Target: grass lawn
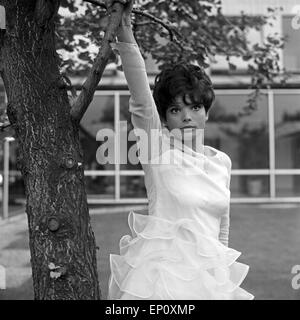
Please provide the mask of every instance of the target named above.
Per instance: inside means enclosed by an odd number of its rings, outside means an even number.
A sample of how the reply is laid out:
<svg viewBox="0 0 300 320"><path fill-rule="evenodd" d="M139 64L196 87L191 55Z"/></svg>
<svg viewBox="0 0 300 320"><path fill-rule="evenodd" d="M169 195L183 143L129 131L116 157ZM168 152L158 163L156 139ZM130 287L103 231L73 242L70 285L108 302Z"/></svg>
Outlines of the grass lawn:
<svg viewBox="0 0 300 320"><path fill-rule="evenodd" d="M281 208L273 206L263 208L258 205L231 205L230 247L242 252L241 257L237 260L250 266L250 271L241 286L255 295L255 299L284 299L289 300L300 299L300 290L294 290L291 285L292 277L291 270L294 265L300 265L300 208L289 206ZM16 222L0 225L0 263L7 268L7 290L0 290L0 299L33 299L29 251L28 246L28 240L27 221L24 217ZM109 273L109 253L118 253L118 243L121 236L130 232L127 223L128 212L110 214L92 215L91 218L97 244L100 248L97 253L100 284L103 299L106 299Z"/></svg>

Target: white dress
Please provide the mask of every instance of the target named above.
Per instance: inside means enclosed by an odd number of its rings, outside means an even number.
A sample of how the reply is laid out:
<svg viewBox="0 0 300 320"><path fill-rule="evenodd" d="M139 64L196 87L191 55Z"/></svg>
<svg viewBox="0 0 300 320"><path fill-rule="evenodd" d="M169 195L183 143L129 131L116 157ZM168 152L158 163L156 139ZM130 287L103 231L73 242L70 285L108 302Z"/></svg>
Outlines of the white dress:
<svg viewBox="0 0 300 320"><path fill-rule="evenodd" d="M148 299L155 300L244 299L249 300L255 297L240 286L248 272L249 266L236 261L241 253L228 247L229 214L230 194L229 186L231 163L230 159L226 154L211 147L205 146L203 154L197 153L184 145L184 152L178 148L171 149L165 148L163 153L150 156L160 160L153 164L142 164L145 172L145 183L149 202L148 215L144 215L130 212L128 218L131 235L124 235L120 241L120 255L110 254L110 273L108 299ZM154 128L161 128L160 122L148 83L144 63L137 46L133 44L118 43L112 47L120 52L123 67L131 94L130 103L130 110L134 127L149 131ZM173 165L166 165L164 161L170 155L174 157ZM162 144L168 144L168 135L163 134Z"/></svg>

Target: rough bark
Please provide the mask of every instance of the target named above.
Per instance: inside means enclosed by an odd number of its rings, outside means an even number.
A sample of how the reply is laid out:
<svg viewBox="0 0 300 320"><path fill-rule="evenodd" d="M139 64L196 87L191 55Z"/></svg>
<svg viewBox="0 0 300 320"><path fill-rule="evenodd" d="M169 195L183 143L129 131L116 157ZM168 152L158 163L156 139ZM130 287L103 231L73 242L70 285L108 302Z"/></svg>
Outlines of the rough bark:
<svg viewBox="0 0 300 320"><path fill-rule="evenodd" d="M84 185L83 156L79 141L78 125L70 117L70 107L66 90L63 86L58 67L58 62L55 50L53 16L58 8L59 0L16 0L4 2L7 16L7 30L1 37L1 73L8 98L8 116L15 129L19 152L17 165L23 176L27 201L26 210L28 218L33 282L35 299L100 299L96 262L96 248L94 235L91 228L86 195Z"/></svg>

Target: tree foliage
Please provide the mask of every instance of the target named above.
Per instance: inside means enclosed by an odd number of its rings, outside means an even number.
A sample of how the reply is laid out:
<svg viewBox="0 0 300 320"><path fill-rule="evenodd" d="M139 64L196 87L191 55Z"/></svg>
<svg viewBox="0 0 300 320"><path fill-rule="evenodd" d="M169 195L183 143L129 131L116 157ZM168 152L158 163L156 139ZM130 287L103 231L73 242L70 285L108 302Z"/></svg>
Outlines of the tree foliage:
<svg viewBox="0 0 300 320"><path fill-rule="evenodd" d="M248 63L248 72L252 78L251 87L258 89L264 84L273 82L277 79L284 80L286 75L285 70L280 67L279 50L283 48L284 40L278 33L267 35L263 42L250 43L248 35L251 30L261 30L265 25L273 23L279 8L270 8L267 15L251 16L241 12L240 16L228 17L223 14L221 0L200 1L190 0L160 0L156 1L146 0L140 0L135 3L135 8L148 13L174 28L173 41L170 40L169 31L161 25L142 15L135 14L133 18L135 35L143 54L151 54L155 61L159 64L160 68L180 60L196 63L206 68L217 54L226 57L229 72L234 72L236 66L232 61L232 57L237 57ZM74 15L67 17L60 17L58 21L58 38L57 45L61 52L66 51L73 54L76 59L65 59L62 65L69 72L82 71L92 64L95 53L91 52L90 43L96 48L100 48L107 24L107 12L103 6L98 6L87 1L79 1L75 3L69 0L63 0L60 5L68 9ZM113 54L111 60L116 61ZM253 96L255 99L256 91Z"/></svg>

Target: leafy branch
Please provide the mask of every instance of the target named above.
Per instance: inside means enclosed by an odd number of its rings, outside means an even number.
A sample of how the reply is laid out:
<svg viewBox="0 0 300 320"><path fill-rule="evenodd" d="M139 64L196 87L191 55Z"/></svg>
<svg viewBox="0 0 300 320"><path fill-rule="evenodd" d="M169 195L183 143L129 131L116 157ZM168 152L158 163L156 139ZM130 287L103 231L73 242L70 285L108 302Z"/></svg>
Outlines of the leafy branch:
<svg viewBox="0 0 300 320"><path fill-rule="evenodd" d="M134 8L132 11L134 14L148 18L149 20L162 26L168 31L170 39L170 41L177 41L175 35L180 38L182 37L178 31L167 21L165 22L162 20L140 9ZM106 5L102 2L98 0L82 0L84 1L95 5L107 10L109 10ZM119 1L114 1L117 2Z"/></svg>
<svg viewBox="0 0 300 320"><path fill-rule="evenodd" d="M255 91L249 97L248 111L256 108L256 101L259 96L259 91L263 86L276 82L279 78L287 79L288 75L280 66L279 51L283 48L284 40L278 35L269 36L263 43L251 44L246 36L250 30L262 30L263 26L276 16L275 9L269 10L269 14L265 16L248 16L243 13L239 16L229 18L223 15L220 0L201 1L189 0L182 1L178 0L157 1L143 1L143 8L137 6L133 10L133 24L135 36L143 55L150 54L160 69L168 65L181 61L197 64L205 68L209 66L208 61L218 54L226 57L230 73L234 72L236 65L231 61L231 57L238 57L247 63L248 73L251 77L251 82L248 87ZM82 67L82 73L88 65L92 65L98 60L92 56L97 54L91 52L90 45L92 43L102 50L107 41L106 34L111 28L110 9L104 1L94 0L83 0L86 4L85 15L74 18L64 18L64 25L60 26L58 31L62 36L59 42L59 46L71 54L79 53L76 60L71 58L63 63L74 70ZM68 0L60 0L69 6L75 12L74 2ZM109 61L117 61L114 55L110 50ZM113 5L121 5L125 2L121 0Z"/></svg>
<svg viewBox="0 0 300 320"><path fill-rule="evenodd" d="M106 30L101 49L99 51L92 68L89 73L87 78L82 87L82 89L79 95L75 101L71 109L71 116L75 121L79 123L86 111L93 98L94 93L101 78L110 56L112 52L110 45L110 43L114 41L115 36L121 20L121 16L123 8L123 5L117 2L115 2L112 7L107 30Z"/></svg>

